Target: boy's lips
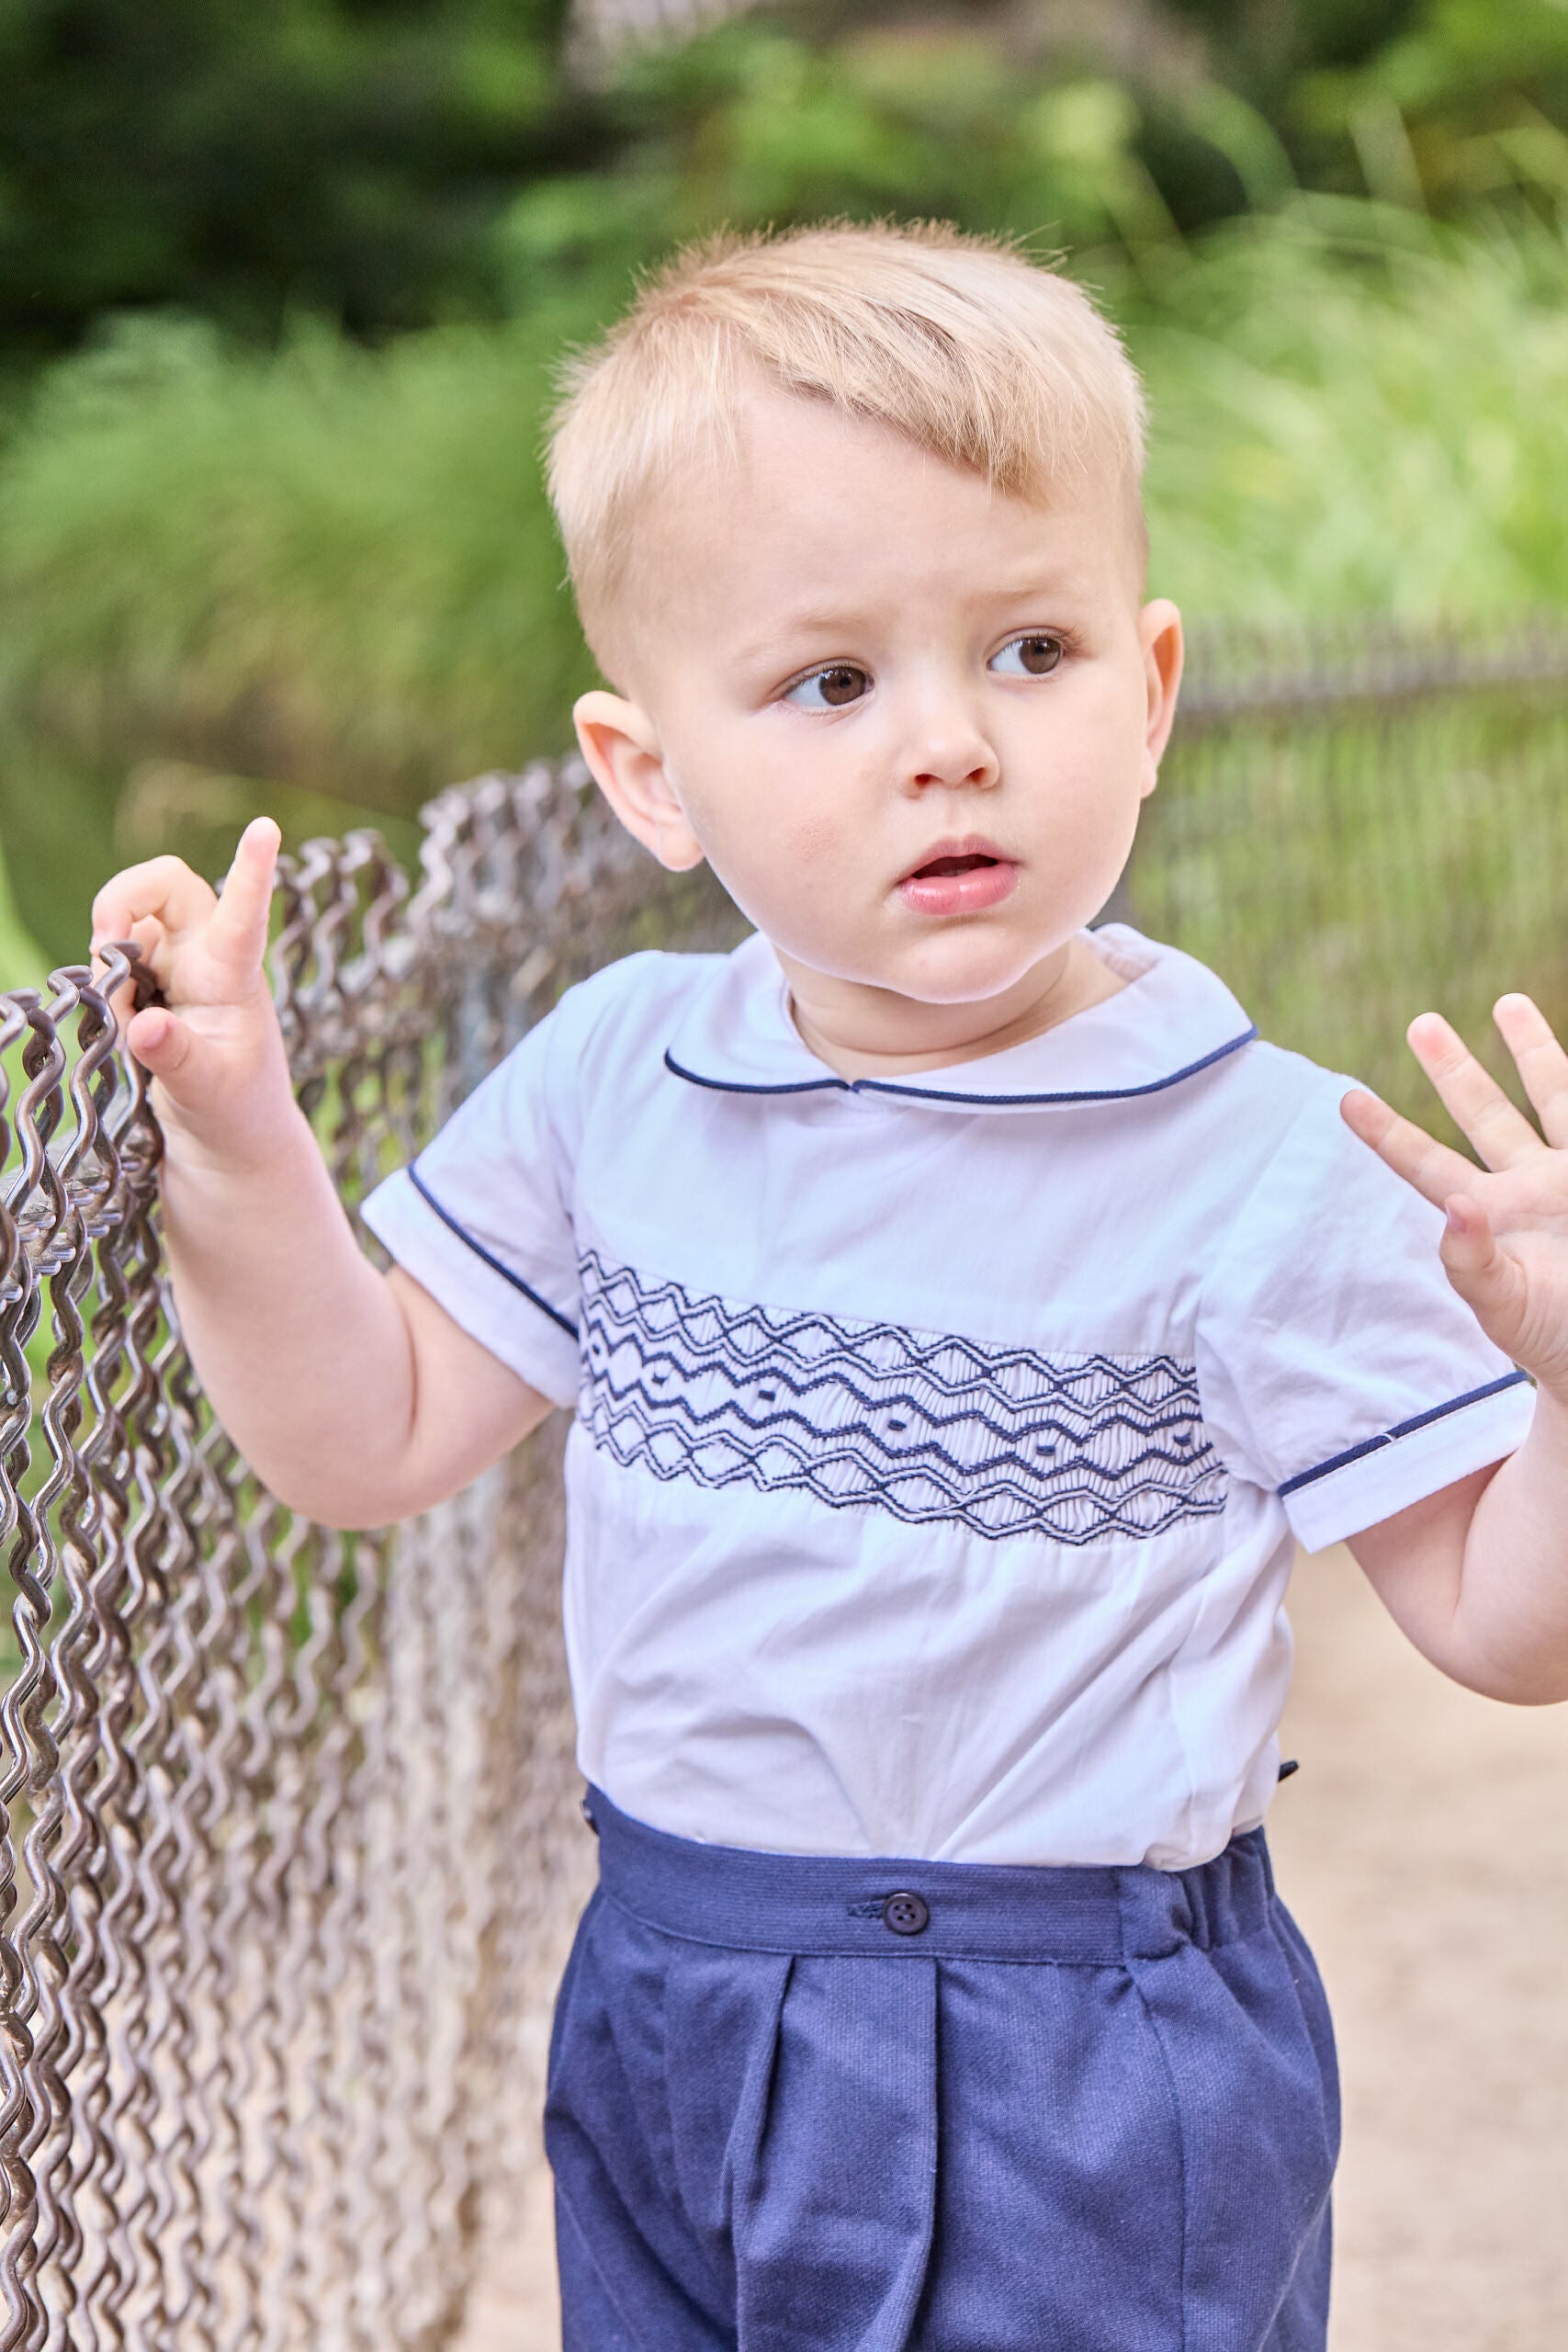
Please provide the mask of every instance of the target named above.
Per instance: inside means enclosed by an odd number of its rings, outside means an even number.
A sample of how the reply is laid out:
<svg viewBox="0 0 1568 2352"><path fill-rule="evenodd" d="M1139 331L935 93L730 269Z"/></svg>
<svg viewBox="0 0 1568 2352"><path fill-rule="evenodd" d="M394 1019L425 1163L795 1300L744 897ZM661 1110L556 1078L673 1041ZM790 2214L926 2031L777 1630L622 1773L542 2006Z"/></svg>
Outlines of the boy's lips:
<svg viewBox="0 0 1568 2352"><path fill-rule="evenodd" d="M1001 902L1014 888L1019 867L989 841L974 836L941 842L897 885L899 896L911 910L930 916L983 911Z"/></svg>

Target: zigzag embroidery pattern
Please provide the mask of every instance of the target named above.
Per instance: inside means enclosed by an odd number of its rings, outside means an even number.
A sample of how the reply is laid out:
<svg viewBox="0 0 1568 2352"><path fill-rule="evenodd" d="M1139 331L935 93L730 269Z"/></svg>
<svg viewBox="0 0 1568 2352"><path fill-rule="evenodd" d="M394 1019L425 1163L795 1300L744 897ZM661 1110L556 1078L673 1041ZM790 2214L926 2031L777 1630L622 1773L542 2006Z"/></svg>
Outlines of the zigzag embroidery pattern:
<svg viewBox="0 0 1568 2352"><path fill-rule="evenodd" d="M1226 1476L1203 1429L1194 1365L1167 1354L1133 1360L1090 1353L1053 1360L1027 1349L991 1349L963 1338L692 1295L676 1282L649 1280L589 1250L581 1256L582 1372L579 1418L595 1445L623 1465L716 1488L805 1489L831 1508L880 1508L908 1522L957 1521L990 1540L1033 1532L1067 1544L1159 1534L1180 1520L1213 1515L1224 1508Z"/></svg>

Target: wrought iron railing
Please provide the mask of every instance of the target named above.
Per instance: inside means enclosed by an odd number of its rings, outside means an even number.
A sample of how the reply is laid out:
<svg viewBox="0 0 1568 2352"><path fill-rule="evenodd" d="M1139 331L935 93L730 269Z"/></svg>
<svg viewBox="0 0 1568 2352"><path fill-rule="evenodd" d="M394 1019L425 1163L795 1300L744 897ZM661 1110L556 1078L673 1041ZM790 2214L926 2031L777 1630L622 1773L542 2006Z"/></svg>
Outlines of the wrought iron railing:
<svg viewBox="0 0 1568 2352"><path fill-rule="evenodd" d="M454 1501L396 1531L346 1537L300 1522L257 1486L209 1412L180 1345L159 1251L155 1130L141 1081L117 1051L107 996L75 967L0 1001L0 1525L13 1627L0 1708L0 2352L108 2346L163 2352L434 2352L459 2323L486 2198L533 2159L543 2019L587 1871L557 1611L558 1421ZM1462 1013L1502 985L1535 985L1551 1010L1568 989L1559 939L1568 720L1568 635L1539 628L1456 656L1450 636L1331 647L1213 641L1129 880L1134 917L1214 960L1269 1027L1397 1091L1402 1021L1435 993ZM637 944L722 944L740 927L711 885L663 879L612 825L572 762L479 781L433 803L415 888L369 832L307 845L283 867L272 963L294 1074L350 1203L420 1139L570 979ZM133 985L122 957L105 988Z"/></svg>

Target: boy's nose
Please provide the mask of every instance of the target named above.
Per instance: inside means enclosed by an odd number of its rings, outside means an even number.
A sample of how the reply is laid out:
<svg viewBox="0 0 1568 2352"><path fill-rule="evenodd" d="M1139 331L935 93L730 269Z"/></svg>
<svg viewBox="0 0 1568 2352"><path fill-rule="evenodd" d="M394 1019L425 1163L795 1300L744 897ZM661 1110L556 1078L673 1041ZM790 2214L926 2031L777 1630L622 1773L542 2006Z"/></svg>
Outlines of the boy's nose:
<svg viewBox="0 0 1568 2352"><path fill-rule="evenodd" d="M991 747L977 732L964 728L941 734L931 733L910 746L906 765L906 786L919 795L931 786L988 788L998 782L1000 766Z"/></svg>

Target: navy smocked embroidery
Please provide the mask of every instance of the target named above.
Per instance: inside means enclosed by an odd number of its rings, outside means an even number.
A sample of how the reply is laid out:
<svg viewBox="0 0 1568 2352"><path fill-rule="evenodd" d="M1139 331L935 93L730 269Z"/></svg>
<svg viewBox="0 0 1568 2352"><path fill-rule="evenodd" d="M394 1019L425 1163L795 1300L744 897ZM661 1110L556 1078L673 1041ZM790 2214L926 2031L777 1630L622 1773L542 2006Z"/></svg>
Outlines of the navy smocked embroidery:
<svg viewBox="0 0 1568 2352"><path fill-rule="evenodd" d="M1143 1539L1224 1509L1227 1476L1202 1427L1195 1365L1168 1354L1127 1359L1092 1352L1051 1359L1031 1350L693 1294L586 1251L581 1259L582 1351L579 1419L596 1446L623 1465L713 1488L740 1483L766 1491L803 1489L831 1508L877 1507L908 1522L955 1521L991 1540L1033 1532L1075 1546L1121 1535Z"/></svg>

